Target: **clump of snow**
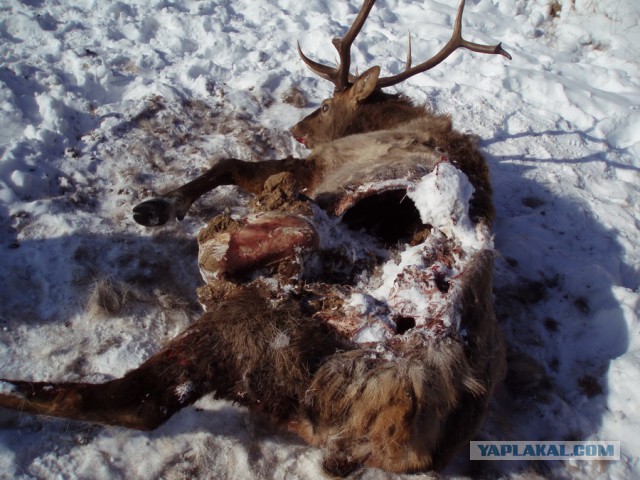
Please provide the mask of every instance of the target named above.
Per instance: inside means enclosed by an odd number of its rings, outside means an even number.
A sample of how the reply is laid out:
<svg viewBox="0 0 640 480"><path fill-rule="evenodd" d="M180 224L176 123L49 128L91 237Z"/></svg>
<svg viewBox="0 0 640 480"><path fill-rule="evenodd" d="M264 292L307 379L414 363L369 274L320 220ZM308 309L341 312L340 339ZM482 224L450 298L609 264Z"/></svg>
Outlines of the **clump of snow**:
<svg viewBox="0 0 640 480"><path fill-rule="evenodd" d="M189 398L193 392L194 388L193 382L188 381L178 385L175 389L175 394L180 404L181 403L185 403Z"/></svg>
<svg viewBox="0 0 640 480"><path fill-rule="evenodd" d="M290 343L290 338L286 333L282 332L278 332L276 336L273 340L271 344L272 348L276 349L280 349L288 347Z"/></svg>
<svg viewBox="0 0 640 480"><path fill-rule="evenodd" d="M0 394L15 394L17 391L17 387L13 384L8 382L0 381Z"/></svg>
<svg viewBox="0 0 640 480"><path fill-rule="evenodd" d="M357 331L355 335L352 339L355 343L362 344L378 344L389 338L390 334L389 328L385 328L385 323L379 322L369 324Z"/></svg>
<svg viewBox="0 0 640 480"><path fill-rule="evenodd" d="M377 281L375 277L364 279L355 287L346 300L346 311L350 317L345 321L352 323L352 331L350 337L353 342L360 344L381 344L388 339L393 337L396 333L396 327L395 323L391 317L386 301L380 301L370 294L370 284ZM339 318L336 322L340 322Z"/></svg>
<svg viewBox="0 0 640 480"><path fill-rule="evenodd" d="M486 233L476 231L475 227L469 216L469 202L472 197L474 190L466 175L449 162L442 162L437 165L434 171L424 177L415 186L407 191L407 195L415 204L419 212L423 224L431 225L448 236L459 240L462 246L475 249L488 248Z"/></svg>

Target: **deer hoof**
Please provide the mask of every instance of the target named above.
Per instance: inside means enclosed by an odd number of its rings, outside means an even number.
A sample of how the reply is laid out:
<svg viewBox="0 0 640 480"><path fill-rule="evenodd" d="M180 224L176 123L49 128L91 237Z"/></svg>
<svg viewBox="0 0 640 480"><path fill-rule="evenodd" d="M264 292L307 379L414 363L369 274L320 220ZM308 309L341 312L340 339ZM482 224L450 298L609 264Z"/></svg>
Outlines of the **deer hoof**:
<svg viewBox="0 0 640 480"><path fill-rule="evenodd" d="M156 198L150 200L144 201L133 208L133 219L138 223L144 226L150 227L163 225L169 221L176 218L174 204L166 199L160 198Z"/></svg>

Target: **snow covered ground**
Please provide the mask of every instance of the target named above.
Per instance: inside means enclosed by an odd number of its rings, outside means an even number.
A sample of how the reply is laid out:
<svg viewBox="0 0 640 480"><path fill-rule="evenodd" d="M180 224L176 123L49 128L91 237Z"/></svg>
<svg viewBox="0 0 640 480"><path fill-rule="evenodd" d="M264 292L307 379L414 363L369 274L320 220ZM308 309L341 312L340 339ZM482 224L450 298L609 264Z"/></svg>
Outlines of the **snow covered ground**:
<svg viewBox="0 0 640 480"><path fill-rule="evenodd" d="M313 77L296 55L296 40L310 57L332 61L336 57L329 38L343 34L361 4L353 0L182 0L75 1L53 0L7 0L0 9L0 377L99 381L117 376L134 367L198 316L195 233L214 213L233 210L245 199L235 188L223 188L204 199L184 222L153 230L140 227L130 217L133 204L193 177L222 155L257 160L304 154L286 130L332 92L330 83ZM496 307L512 353L515 374L493 402L491 415L478 438L500 440L620 440L623 460L616 462L469 463L464 449L445 473L451 476L535 474L554 478L640 478L640 325L640 3L634 0L469 0L463 28L468 39L485 43L502 40L513 61L459 51L437 68L397 87L416 100L453 115L457 128L477 134L493 173L497 214L494 240L500 253L495 272ZM0 411L0 478L319 478L321 453L287 436L266 434L248 422L244 412L230 404L205 398L150 434ZM408 29L412 33L414 63L433 54L448 38L456 7L453 0L379 0L354 48L354 63L361 70L375 63L394 73L402 68ZM384 472L365 471L360 478L389 478Z"/></svg>

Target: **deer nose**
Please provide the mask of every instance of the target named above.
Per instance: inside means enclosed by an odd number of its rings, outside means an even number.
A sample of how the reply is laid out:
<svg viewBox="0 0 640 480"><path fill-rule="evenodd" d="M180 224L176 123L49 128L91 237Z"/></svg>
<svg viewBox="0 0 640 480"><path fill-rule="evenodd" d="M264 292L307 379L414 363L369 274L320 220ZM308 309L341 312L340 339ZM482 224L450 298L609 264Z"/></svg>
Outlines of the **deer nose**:
<svg viewBox="0 0 640 480"><path fill-rule="evenodd" d="M299 126L297 124L291 128L290 132L295 139L295 140L304 145L306 145L306 143L305 139L300 130Z"/></svg>

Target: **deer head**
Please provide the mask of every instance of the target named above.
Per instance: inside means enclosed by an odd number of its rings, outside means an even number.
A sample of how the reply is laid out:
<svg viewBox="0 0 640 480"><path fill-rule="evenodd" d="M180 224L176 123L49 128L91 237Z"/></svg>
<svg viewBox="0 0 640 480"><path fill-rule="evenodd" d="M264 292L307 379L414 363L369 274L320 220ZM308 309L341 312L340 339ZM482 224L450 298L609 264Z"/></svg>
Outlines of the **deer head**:
<svg viewBox="0 0 640 480"><path fill-rule="evenodd" d="M375 91L380 72L380 67L374 66L355 79L354 83L348 88L335 92L333 97L324 100L319 108L293 127L292 133L297 140L309 148L313 148L319 144L326 143L343 136L355 122L355 117L360 112L360 107Z"/></svg>
<svg viewBox="0 0 640 480"><path fill-rule="evenodd" d="M461 0L456 18L452 35L447 44L431 58L412 67L411 44L409 38L406 66L403 72L387 77L380 77L380 66L374 66L357 76L350 74L351 46L364 24L376 0L365 0L354 22L343 38L334 38L332 42L339 54L339 64L336 68L321 64L308 58L298 45L299 55L306 65L317 75L332 82L335 86L333 97L324 100L319 108L293 127L291 131L296 140L311 148L347 135L391 127L425 113L423 109L415 107L404 96L384 94L381 89L396 85L413 76L431 69L438 65L459 48L465 48L475 52L489 54L500 54L511 60L511 55L503 49L501 43L491 46L470 42L462 38L462 16L466 0ZM373 104L375 109L370 108Z"/></svg>

